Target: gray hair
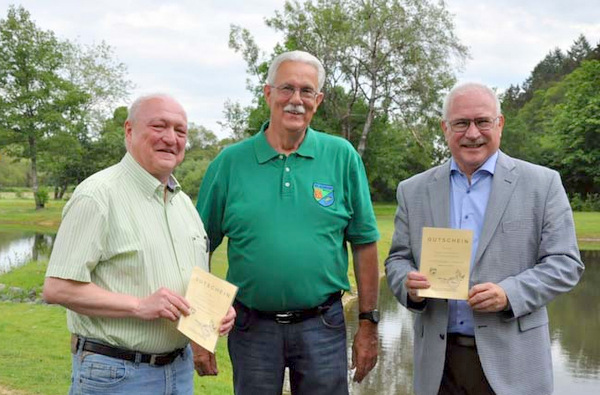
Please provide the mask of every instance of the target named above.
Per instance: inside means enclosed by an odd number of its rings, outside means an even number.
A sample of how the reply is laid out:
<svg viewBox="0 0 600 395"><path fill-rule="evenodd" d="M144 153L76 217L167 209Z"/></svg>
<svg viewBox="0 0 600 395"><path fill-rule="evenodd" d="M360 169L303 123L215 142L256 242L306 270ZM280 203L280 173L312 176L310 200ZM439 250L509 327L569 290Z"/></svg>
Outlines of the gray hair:
<svg viewBox="0 0 600 395"><path fill-rule="evenodd" d="M149 100L163 98L169 99L179 103L179 102L170 95L165 93L150 93L152 94L143 95L138 97L134 101L130 106L128 110L128 115L126 120L132 123L135 121L135 118L139 109L143 103Z"/></svg>
<svg viewBox="0 0 600 395"><path fill-rule="evenodd" d="M312 66L318 71L318 91L320 92L323 87L325 80L325 70L320 60L310 53L304 51L294 50L296 51L285 52L275 57L268 69L267 83L272 86L275 82L275 77L281 63L288 61L301 62Z"/></svg>
<svg viewBox="0 0 600 395"><path fill-rule="evenodd" d="M486 85L476 82L464 82L456 85L450 90L445 99L443 105L442 111L443 119L447 120L448 116L448 112L451 102L457 94L459 94L465 91L474 90L478 90L487 93L490 97L494 99L496 108L496 114L497 116L501 115L501 105L498 97L496 93L490 88Z"/></svg>

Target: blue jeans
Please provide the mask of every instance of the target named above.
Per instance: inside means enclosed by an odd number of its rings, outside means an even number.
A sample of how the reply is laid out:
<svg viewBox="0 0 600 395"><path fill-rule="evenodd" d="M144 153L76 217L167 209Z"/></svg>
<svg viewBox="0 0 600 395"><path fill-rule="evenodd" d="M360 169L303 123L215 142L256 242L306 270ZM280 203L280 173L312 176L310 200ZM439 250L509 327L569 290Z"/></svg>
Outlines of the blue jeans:
<svg viewBox="0 0 600 395"><path fill-rule="evenodd" d="M236 306L237 315L234 327L228 338L229 352L233 367L234 392L238 395L281 395L285 367L289 367L292 395L348 395L347 373L346 334L342 303L338 300L323 314L295 324L279 324L269 318L260 318L243 306Z"/></svg>
<svg viewBox="0 0 600 395"><path fill-rule="evenodd" d="M162 366L152 366L147 363L131 362L85 351L79 349L72 357L73 366L71 387L68 395L129 395L138 394L183 395L192 395L194 370L192 352L190 346L187 346L184 353L178 357L171 364Z"/></svg>

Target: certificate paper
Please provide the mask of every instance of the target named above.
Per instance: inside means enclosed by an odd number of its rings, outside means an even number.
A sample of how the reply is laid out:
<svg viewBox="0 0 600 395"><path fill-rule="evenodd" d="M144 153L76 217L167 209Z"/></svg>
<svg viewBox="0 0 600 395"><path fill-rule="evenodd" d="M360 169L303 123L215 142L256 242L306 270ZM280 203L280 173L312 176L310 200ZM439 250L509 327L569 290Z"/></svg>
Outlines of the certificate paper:
<svg viewBox="0 0 600 395"><path fill-rule="evenodd" d="M177 329L189 338L207 350L213 353L219 336L218 331L221 321L227 313L229 308L232 304L238 288L230 283L215 276L197 267L194 267L187 292L185 297L191 305L191 313L188 317L181 316Z"/></svg>
<svg viewBox="0 0 600 395"><path fill-rule="evenodd" d="M418 296L425 297L466 300L468 296L469 277L473 238L473 232L469 230L423 227L420 272L426 276L431 286L427 289L418 290Z"/></svg>

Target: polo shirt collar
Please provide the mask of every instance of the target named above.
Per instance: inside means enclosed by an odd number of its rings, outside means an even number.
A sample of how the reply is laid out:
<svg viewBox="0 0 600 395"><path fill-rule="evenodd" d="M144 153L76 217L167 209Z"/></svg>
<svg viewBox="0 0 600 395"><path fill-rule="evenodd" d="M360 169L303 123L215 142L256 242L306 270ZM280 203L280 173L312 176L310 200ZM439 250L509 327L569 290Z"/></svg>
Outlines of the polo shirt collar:
<svg viewBox="0 0 600 395"><path fill-rule="evenodd" d="M163 184L146 170L133 158L129 152L127 152L121 161L121 165L125 168L131 179L131 182L136 183L146 197L151 197L158 193L162 200L162 195L164 188ZM170 174L167 184L168 191L174 195L178 193L181 189L180 185L176 179Z"/></svg>
<svg viewBox="0 0 600 395"><path fill-rule="evenodd" d="M268 142L266 138L265 131L268 128L269 120L262 125L260 130L254 138L254 147L257 159L260 164L264 163L280 155ZM308 127L306 131L305 136L300 146L295 153L301 156L312 158L314 158L316 151L316 139L315 132L312 128Z"/></svg>
<svg viewBox="0 0 600 395"><path fill-rule="evenodd" d="M474 173L474 174L482 171L486 171L492 175L494 174L497 161L499 154L497 150L493 155L488 158ZM456 172L463 173L459 168L456 162L453 157L451 158L450 169L451 173Z"/></svg>

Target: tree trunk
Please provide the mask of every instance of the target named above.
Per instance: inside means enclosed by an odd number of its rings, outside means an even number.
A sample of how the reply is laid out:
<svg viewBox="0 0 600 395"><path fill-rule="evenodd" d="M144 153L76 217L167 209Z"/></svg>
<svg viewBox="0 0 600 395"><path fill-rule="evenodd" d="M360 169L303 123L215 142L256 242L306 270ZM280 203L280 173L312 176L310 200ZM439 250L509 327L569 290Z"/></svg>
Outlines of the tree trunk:
<svg viewBox="0 0 600 395"><path fill-rule="evenodd" d="M66 182L61 186L58 197L58 199L62 200L67 189L68 185Z"/></svg>
<svg viewBox="0 0 600 395"><path fill-rule="evenodd" d="M29 135L29 141L31 165L32 189L35 201L36 210L42 209L44 208L44 204L41 200L38 194L39 187L38 183L37 170L37 151L36 140L35 136Z"/></svg>
<svg viewBox="0 0 600 395"><path fill-rule="evenodd" d="M357 150L359 154L362 158L366 150L367 142L368 135L371 129L372 124L374 117L374 105L370 105L368 115L367 113L367 118L365 122Z"/></svg>

